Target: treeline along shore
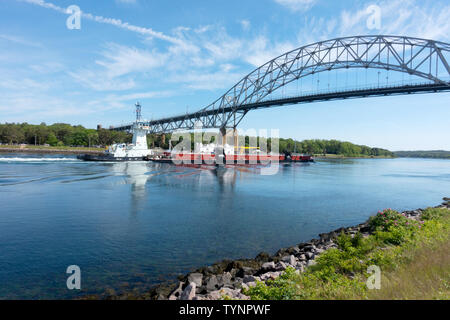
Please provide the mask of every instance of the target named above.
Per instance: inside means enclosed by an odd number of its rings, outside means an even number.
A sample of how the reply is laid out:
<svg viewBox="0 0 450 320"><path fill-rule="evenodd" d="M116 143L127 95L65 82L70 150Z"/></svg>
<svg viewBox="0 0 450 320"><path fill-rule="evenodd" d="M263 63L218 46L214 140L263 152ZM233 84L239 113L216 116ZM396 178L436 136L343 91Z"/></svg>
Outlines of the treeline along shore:
<svg viewBox="0 0 450 320"><path fill-rule="evenodd" d="M59 123L51 125L47 125L43 123L39 125L35 125L24 123L8 123L4 124L0 124L0 142L3 146L0 150L7 151L17 151L17 147L10 147L14 145L26 144L22 147L22 151L39 151L43 152L47 150L50 152L57 150L64 152L78 152L85 151L78 148L99 147L90 151L94 152L101 151L101 148L116 143L130 143L132 140L132 135L128 133L109 130L101 128L93 129L87 129L80 125L74 126L67 124ZM380 148L372 148L367 146L334 140L312 140L296 141L292 139L287 139L279 138L279 153L304 153L326 157L331 155L349 157L395 157L391 151ZM165 149L169 149L169 142L171 138L171 134L161 135L150 134L148 138L149 147L159 147ZM250 137L245 137L245 146L249 147L250 141ZM271 141L270 137L267 142L269 152L271 148ZM258 137L257 142L259 146L260 139ZM192 145L195 139L192 137Z"/></svg>
<svg viewBox="0 0 450 320"><path fill-rule="evenodd" d="M432 150L430 151L398 151L394 152L395 156L399 157L410 158L420 158L441 159L450 159L450 151L438 150Z"/></svg>
<svg viewBox="0 0 450 320"><path fill-rule="evenodd" d="M318 238L286 248L281 249L273 255L262 252L253 259L227 260L208 266L200 268L173 281L156 286L144 294L128 293L117 295L98 295L86 296L82 299L148 299L171 300L219 300L223 299L250 300L360 299L450 299L450 198L444 198L444 202L436 207L399 212L387 208L365 222L355 226L341 228L328 233L320 234ZM379 272L379 281L371 280L372 272Z"/></svg>

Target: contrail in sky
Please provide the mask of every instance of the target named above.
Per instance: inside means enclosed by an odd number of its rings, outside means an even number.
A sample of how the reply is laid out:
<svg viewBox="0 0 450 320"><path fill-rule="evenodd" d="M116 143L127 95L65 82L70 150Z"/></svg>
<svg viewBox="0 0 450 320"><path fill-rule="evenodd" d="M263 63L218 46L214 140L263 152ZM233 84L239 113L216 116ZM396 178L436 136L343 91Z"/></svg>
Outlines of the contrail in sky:
<svg viewBox="0 0 450 320"><path fill-rule="evenodd" d="M169 36L165 35L164 33L155 31L150 28L146 28L132 25L119 19L107 18L102 16L98 16L88 13L82 12L82 17L86 19L100 23L108 24L124 29L138 33L144 35L156 38L176 44L183 44L182 40ZM18 1L32 4L57 11L61 13L68 14L67 9L56 5L52 3L41 0L18 0Z"/></svg>

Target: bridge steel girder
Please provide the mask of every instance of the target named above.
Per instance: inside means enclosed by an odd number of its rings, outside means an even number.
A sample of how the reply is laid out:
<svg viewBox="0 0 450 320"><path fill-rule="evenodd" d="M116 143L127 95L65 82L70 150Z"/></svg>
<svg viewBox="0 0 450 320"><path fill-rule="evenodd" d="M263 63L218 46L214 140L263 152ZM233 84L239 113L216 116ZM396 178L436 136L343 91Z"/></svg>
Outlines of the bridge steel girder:
<svg viewBox="0 0 450 320"><path fill-rule="evenodd" d="M249 111L255 109L287 104L383 95L450 91L450 68L448 59L450 59L450 44L437 41L410 37L374 35L337 38L308 45L288 52L266 63L250 73L218 99L211 104L197 112L183 115L145 122L150 128L149 133L163 133L181 130L192 130L199 126L205 129L212 128L235 128ZM429 83L415 86L389 87L381 87L359 90L353 90L283 99L264 101L267 96L282 87L301 78L318 73L333 70L352 68L381 69L402 72L425 79ZM131 130L131 125L114 128L114 130Z"/></svg>

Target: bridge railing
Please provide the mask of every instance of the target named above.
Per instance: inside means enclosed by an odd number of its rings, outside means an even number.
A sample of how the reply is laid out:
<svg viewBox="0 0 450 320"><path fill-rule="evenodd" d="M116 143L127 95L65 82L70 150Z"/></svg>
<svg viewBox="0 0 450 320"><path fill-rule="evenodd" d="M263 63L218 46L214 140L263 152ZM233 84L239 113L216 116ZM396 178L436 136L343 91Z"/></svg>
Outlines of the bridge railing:
<svg viewBox="0 0 450 320"><path fill-rule="evenodd" d="M337 93L341 93L357 91L377 90L382 89L391 88L414 87L414 86L418 87L420 86L435 85L429 82L405 81L395 81L388 84L381 85L375 84L363 84L350 87L345 86L329 88L330 89L325 88L317 90L313 90L303 91L301 95L291 94L282 94L279 96L275 95L265 97L268 99L264 99L260 102L264 102L272 100L286 99L300 97L308 97L317 95ZM449 78L449 86L450 84L450 76Z"/></svg>

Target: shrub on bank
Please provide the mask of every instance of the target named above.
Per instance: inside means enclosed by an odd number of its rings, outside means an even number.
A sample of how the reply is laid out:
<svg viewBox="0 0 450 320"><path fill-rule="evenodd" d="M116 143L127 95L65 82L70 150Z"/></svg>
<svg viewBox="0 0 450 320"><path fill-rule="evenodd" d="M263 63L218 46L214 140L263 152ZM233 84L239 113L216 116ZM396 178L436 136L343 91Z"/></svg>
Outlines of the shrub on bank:
<svg viewBox="0 0 450 320"><path fill-rule="evenodd" d="M428 208L423 212L422 217L423 220L436 220L441 218L447 213L443 210L438 208Z"/></svg>
<svg viewBox="0 0 450 320"><path fill-rule="evenodd" d="M449 209L427 208L423 213L422 217L425 221L415 221L391 209L385 210L370 219L369 225L373 232L369 237L364 238L361 234L351 235L342 233L336 241L338 248L329 249L320 255L316 260L316 265L311 266L303 273L297 273L294 268L289 268L277 279L265 282L258 282L256 286L247 290L245 294L256 300L328 299L367 299L370 291L366 288L367 268L372 265L376 265L386 272L394 270L400 266L404 267L413 260L417 250L426 246L430 248L449 240L450 222Z"/></svg>
<svg viewBox="0 0 450 320"><path fill-rule="evenodd" d="M369 226L372 231L379 230L384 231L388 231L392 227L405 226L412 220L405 217L405 216L394 210L388 209L379 212L376 216L371 217L369 220Z"/></svg>

